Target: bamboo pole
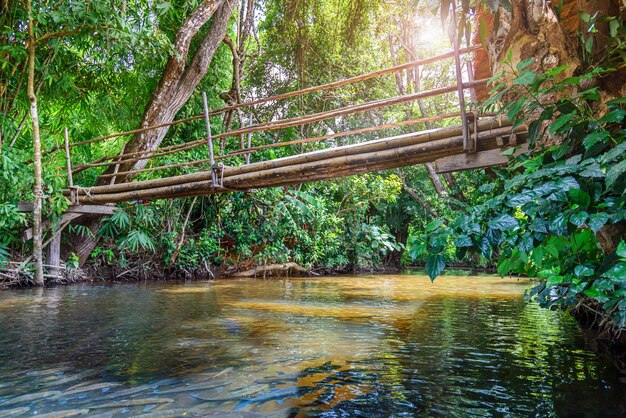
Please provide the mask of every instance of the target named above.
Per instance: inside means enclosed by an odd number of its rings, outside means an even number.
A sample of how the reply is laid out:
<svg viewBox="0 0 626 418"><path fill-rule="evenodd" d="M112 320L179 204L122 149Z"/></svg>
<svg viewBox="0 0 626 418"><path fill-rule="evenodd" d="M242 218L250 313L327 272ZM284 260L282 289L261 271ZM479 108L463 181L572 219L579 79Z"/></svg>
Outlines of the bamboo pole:
<svg viewBox="0 0 626 418"><path fill-rule="evenodd" d="M73 180L71 166L72 168L70 152L69 141L68 129L64 127L64 139L66 159L66 165L68 173L68 185L69 189L73 188Z"/></svg>
<svg viewBox="0 0 626 418"><path fill-rule="evenodd" d="M316 137L268 144L255 147L250 147L251 143L250 134L248 134L248 148L235 151L229 153L221 156L216 156L215 159L219 160L244 155L248 156L252 153L264 149L281 147L305 143L316 142L368 132L382 130L397 127L412 125L425 122L445 119L460 116L460 112L455 112L442 115L380 125L343 132ZM199 160L148 168L149 169L131 170L118 173L120 175L131 174L138 174L142 173L206 163L210 159ZM115 174L103 174L98 177L105 178L111 177ZM493 114L485 114L482 116L493 116ZM246 158L246 164L249 164L249 158Z"/></svg>
<svg viewBox="0 0 626 418"><path fill-rule="evenodd" d="M247 138L247 149L250 150L251 148L252 133L248 133ZM247 165L250 164L250 153L246 153L245 156L245 160ZM253 122L252 115L251 112L249 116L249 121L248 126L252 126Z"/></svg>
<svg viewBox="0 0 626 418"><path fill-rule="evenodd" d="M207 140L206 138L208 149L212 184L214 187L217 183L216 175L213 169L215 163L213 145L213 140L211 132L210 121L210 115L208 106L207 97L205 91L202 94L203 101L203 105L205 120L205 124L207 132Z"/></svg>
<svg viewBox="0 0 626 418"><path fill-rule="evenodd" d="M456 126L447 127L390 137L358 144L332 148L273 160L259 162L248 165L235 167L226 167L224 177L234 175L255 172L273 168L304 163L337 156L369 151L375 151L400 146L431 141L439 139L462 135L462 126ZM98 186L79 190L79 194L128 191L139 188L145 188L161 186L170 186L183 183L210 179L210 172L202 172L170 177L135 182L121 183L108 186ZM500 135L506 135L510 130L511 122L506 119L489 118L479 121L479 131L487 131L500 132Z"/></svg>
<svg viewBox="0 0 626 418"><path fill-rule="evenodd" d="M463 149L467 152L475 152L476 150L474 145L470 143L469 136L469 129L465 106L465 93L462 87L463 82L462 69L460 55L460 48L459 32L456 11L456 4L454 0L452 0L448 6L452 8L452 23L454 26L453 43L456 81L459 88L457 89L462 122L464 127L463 134Z"/></svg>
<svg viewBox="0 0 626 418"><path fill-rule="evenodd" d="M202 180L167 186L160 186L117 193L93 194L81 197L83 203L99 203L108 202L112 203L130 200L167 198L214 193L226 190L243 190L252 188L271 187L323 180L367 172L393 168L430 161L448 155L462 154L463 137L459 135L454 137L389 149L338 156L310 162L280 167L259 172L230 175L224 177L224 189L211 188L211 179ZM502 135L498 132L487 132L480 136L480 150L497 149L496 137Z"/></svg>

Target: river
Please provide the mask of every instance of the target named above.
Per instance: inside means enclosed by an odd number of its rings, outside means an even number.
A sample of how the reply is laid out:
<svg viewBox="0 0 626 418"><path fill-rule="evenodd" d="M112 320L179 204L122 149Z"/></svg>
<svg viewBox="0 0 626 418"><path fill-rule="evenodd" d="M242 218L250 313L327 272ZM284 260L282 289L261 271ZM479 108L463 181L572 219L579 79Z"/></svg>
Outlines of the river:
<svg viewBox="0 0 626 418"><path fill-rule="evenodd" d="M546 310L522 300L528 281L487 276L447 275L432 282L419 271L393 275L336 276L312 278L226 280L182 283L87 284L0 292L0 416L156 416L320 416L324 417L349 416L626 416L626 380L604 356L589 351L577 323L565 313Z"/></svg>

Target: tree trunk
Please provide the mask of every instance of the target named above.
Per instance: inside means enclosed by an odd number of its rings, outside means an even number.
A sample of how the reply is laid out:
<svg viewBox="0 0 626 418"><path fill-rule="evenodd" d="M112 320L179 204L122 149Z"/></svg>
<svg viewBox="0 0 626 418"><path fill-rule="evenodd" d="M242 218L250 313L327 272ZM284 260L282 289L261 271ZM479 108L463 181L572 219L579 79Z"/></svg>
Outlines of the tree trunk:
<svg viewBox="0 0 626 418"><path fill-rule="evenodd" d="M403 190L408 194L417 202L421 205L430 216L434 218L438 218L439 216L438 215L423 198L419 196L417 192L409 187L403 182Z"/></svg>
<svg viewBox="0 0 626 418"><path fill-rule="evenodd" d="M185 20L178 32L173 45L174 50L164 69L159 83L144 113L141 128L171 122L179 111L187 102L206 74L213 56L225 37L231 15L238 2L234 0L204 0ZM169 126L136 134L125 146L125 152L130 153L155 150L168 132ZM97 243L97 237L72 237L74 248L82 266ZM189 59L190 45L197 32L213 17L211 26L198 47L194 55ZM118 165L118 171L122 172L145 167L148 159ZM83 222L95 235L99 227L99 219L88 219ZM117 184L130 179L131 175L121 175L116 178ZM108 178L99 179L98 185L108 184ZM115 166L110 166L106 173L113 173Z"/></svg>
<svg viewBox="0 0 626 418"><path fill-rule="evenodd" d="M174 45L175 51L170 58L162 74L161 79L143 116L141 127L156 125L171 122L179 111L187 102L207 72L214 53L222 42L226 34L230 17L237 2L233 0L205 0L184 22L176 37ZM157 148L169 130L169 126L136 134L126 145L125 152L130 153L145 151L151 151ZM202 41L191 61L186 66L191 40L201 28L215 14L212 25ZM120 165L119 172L127 171L133 168L139 169L144 167L147 163L147 159ZM121 176L116 182L125 181L129 176Z"/></svg>
<svg viewBox="0 0 626 418"><path fill-rule="evenodd" d="M465 197L462 191L458 186L454 177L453 173L444 173L443 176L446 181L451 192L456 198L458 200L461 202L467 203L467 199Z"/></svg>
<svg viewBox="0 0 626 418"><path fill-rule="evenodd" d="M35 59L36 46L34 32L34 21L32 15L32 9L31 0L27 0L29 42L28 46L29 60L27 91L30 104L30 111L33 127L33 151L34 173L35 180L34 191L33 230L33 256L35 263L35 272L34 281L37 286L44 286L42 250L42 203L43 199L42 178L41 147L37 102L34 85Z"/></svg>
<svg viewBox="0 0 626 418"><path fill-rule="evenodd" d="M437 193L441 197L447 197L447 190L438 174L436 172L433 163L427 163L423 165L426 167L430 179Z"/></svg>
<svg viewBox="0 0 626 418"><path fill-rule="evenodd" d="M531 57L536 60L529 68L543 72L565 64L568 69L559 75L563 78L571 77L581 64L574 39L561 24L551 4L543 0L522 0L512 2L512 11L510 12L501 7L497 13L494 22L494 26L488 44L488 55L493 75L503 70L508 74L509 68L503 63L510 52L513 68L518 63ZM565 91L556 93L559 97L566 96L570 92Z"/></svg>

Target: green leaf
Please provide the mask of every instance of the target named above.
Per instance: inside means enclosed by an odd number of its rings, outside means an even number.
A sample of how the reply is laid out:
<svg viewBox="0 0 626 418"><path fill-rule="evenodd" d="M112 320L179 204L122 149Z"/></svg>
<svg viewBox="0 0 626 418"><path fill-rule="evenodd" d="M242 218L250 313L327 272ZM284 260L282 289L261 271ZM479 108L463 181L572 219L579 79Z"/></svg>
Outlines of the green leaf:
<svg viewBox="0 0 626 418"><path fill-rule="evenodd" d="M488 226L493 229L498 230L512 230L520 225L519 224L518 221L513 217L507 214L502 214L488 222Z"/></svg>
<svg viewBox="0 0 626 418"><path fill-rule="evenodd" d="M585 149L589 150L592 146L601 141L603 141L608 138L610 135L609 131L602 130L601 131L597 131L593 132L586 136L583 140L583 144L585 147Z"/></svg>
<svg viewBox="0 0 626 418"><path fill-rule="evenodd" d="M626 111L620 108L617 108L605 114L599 121L599 122L604 123L621 123L626 115Z"/></svg>
<svg viewBox="0 0 626 418"><path fill-rule="evenodd" d="M502 277L508 275L511 269L511 261L509 258L505 258L501 260L503 261L498 262L497 269L498 274Z"/></svg>
<svg viewBox="0 0 626 418"><path fill-rule="evenodd" d="M511 196L507 199L505 204L510 207L516 207L521 206L531 201L532 200L532 196L528 193L524 193L524 194L513 195Z"/></svg>
<svg viewBox="0 0 626 418"><path fill-rule="evenodd" d="M523 60L516 65L517 70L521 71L522 70L530 65L535 62L535 58L534 57Z"/></svg>
<svg viewBox="0 0 626 418"><path fill-rule="evenodd" d="M617 36L617 31L620 25L617 19L613 18L609 23L609 31L610 35L612 38L616 38Z"/></svg>
<svg viewBox="0 0 626 418"><path fill-rule="evenodd" d="M613 148L609 151L604 154L600 157L601 162L604 164L615 161L621 157L626 155L626 140Z"/></svg>
<svg viewBox="0 0 626 418"><path fill-rule="evenodd" d="M541 138L542 130L542 122L544 122L540 119L539 119L532 121L529 125L528 135L531 143L534 143Z"/></svg>
<svg viewBox="0 0 626 418"><path fill-rule="evenodd" d="M602 275L612 281L621 283L626 281L626 262L619 262L613 266L607 271Z"/></svg>
<svg viewBox="0 0 626 418"><path fill-rule="evenodd" d="M591 37L587 38L584 45L585 45L585 49L587 53L592 53L593 49L593 39L594 38Z"/></svg>
<svg viewBox="0 0 626 418"><path fill-rule="evenodd" d="M454 244L458 247L470 247L474 244L473 243L470 237L464 234L460 235L455 239Z"/></svg>
<svg viewBox="0 0 626 418"><path fill-rule="evenodd" d="M501 152L501 155L508 157L513 156L516 150L516 147L511 147L506 150Z"/></svg>
<svg viewBox="0 0 626 418"><path fill-rule="evenodd" d="M442 226L444 225L444 221L440 219L435 219L428 224L425 231L428 232L432 232L438 229Z"/></svg>
<svg viewBox="0 0 626 418"><path fill-rule="evenodd" d="M606 185L607 189L611 189L613 185L626 171L626 160L622 160L622 161L615 165L610 168L606 175Z"/></svg>
<svg viewBox="0 0 626 418"><path fill-rule="evenodd" d="M584 209L588 208L591 201L589 194L582 190L578 189L572 189L567 192L571 201L576 204L580 207Z"/></svg>
<svg viewBox="0 0 626 418"><path fill-rule="evenodd" d="M585 224L586 221L588 217L588 213L584 211L580 211L575 213L570 216L570 222L575 225L575 226L580 227Z"/></svg>
<svg viewBox="0 0 626 418"><path fill-rule="evenodd" d="M431 280L433 280L437 277L444 271L445 267L445 260L443 255L439 254L435 255L431 255L427 257L426 264L426 271Z"/></svg>
<svg viewBox="0 0 626 418"><path fill-rule="evenodd" d="M519 76L513 80L512 84L517 85L529 85L533 83L536 77L537 71L526 70L522 72L521 72Z"/></svg>
<svg viewBox="0 0 626 418"><path fill-rule="evenodd" d="M487 49L488 45L488 41L490 36L491 31L490 31L489 27L485 21L485 20L484 16L481 16L479 20L479 38L483 48Z"/></svg>
<svg viewBox="0 0 626 418"><path fill-rule="evenodd" d="M593 275L594 274L594 270L586 266L581 265L577 265L574 270L574 274L578 277L589 277Z"/></svg>
<svg viewBox="0 0 626 418"><path fill-rule="evenodd" d="M605 225L609 218L609 214L602 212L594 214L593 214L589 216L588 227L595 233L596 233Z"/></svg>
<svg viewBox="0 0 626 418"><path fill-rule="evenodd" d="M544 255L545 257L544 248L542 247L538 247L532 250L532 259L535 264L537 268L541 268L543 265Z"/></svg>
<svg viewBox="0 0 626 418"><path fill-rule="evenodd" d="M414 261L420 257L426 251L427 245L424 241L420 243L414 244L409 246L409 255L412 259Z"/></svg>
<svg viewBox="0 0 626 418"><path fill-rule="evenodd" d="M570 113L568 114L564 114L558 117L555 122L550 125L549 132L552 134L558 131L574 118L577 115L574 113Z"/></svg>
<svg viewBox="0 0 626 418"><path fill-rule="evenodd" d="M511 120L515 120L521 113L525 105L528 101L528 99L524 97L522 97L516 101L511 103L508 108L507 113L507 117Z"/></svg>
<svg viewBox="0 0 626 418"><path fill-rule="evenodd" d="M621 241L616 250L616 254L620 257L622 258L626 258L626 243L625 241Z"/></svg>
<svg viewBox="0 0 626 418"><path fill-rule="evenodd" d="M588 167L579 174L583 177L590 178L601 178L605 177L605 175L598 164L594 162L594 164L587 166Z"/></svg>

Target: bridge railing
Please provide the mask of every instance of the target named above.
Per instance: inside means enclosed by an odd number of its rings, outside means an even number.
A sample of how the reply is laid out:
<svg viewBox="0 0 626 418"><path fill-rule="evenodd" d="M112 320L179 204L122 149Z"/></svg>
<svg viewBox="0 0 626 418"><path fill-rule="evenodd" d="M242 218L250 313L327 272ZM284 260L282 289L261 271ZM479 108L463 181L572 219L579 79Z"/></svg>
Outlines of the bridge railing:
<svg viewBox="0 0 626 418"><path fill-rule="evenodd" d="M107 170L98 177L114 183L116 178L175 168L209 163L211 168L219 161L238 156L248 156L252 153L266 149L316 142L369 132L453 118L461 118L464 126L468 125L463 91L487 83L487 79L471 80L471 68L467 72L471 81L463 82L463 73L460 66L460 56L477 50L481 47L475 46L462 49L457 49L446 53L323 85L311 87L266 98L262 98L209 111L208 107L203 114L166 123L123 132L106 135L80 142L70 143L66 140L65 148L69 176L94 168L103 167ZM433 63L454 57L457 84L348 106L318 113L245 126L215 135L210 135L210 117L244 108L353 84L374 78ZM250 142L250 134L270 131L305 125L330 119L356 114L454 92L459 92L460 111L429 117L425 117L314 137L254 146ZM105 156L89 163L70 165L70 149L76 147L110 139L133 135L190 122L205 119L209 138L143 151L125 152L125 142L118 154ZM208 145L211 149L214 140L235 137L242 137L248 134L248 147L242 140L241 149L221 155L215 155L210 150L207 158L153 167L118 171L121 166L187 151ZM463 131L465 151L472 151L468 137L469 129ZM62 148L59 146L52 149L47 154Z"/></svg>

